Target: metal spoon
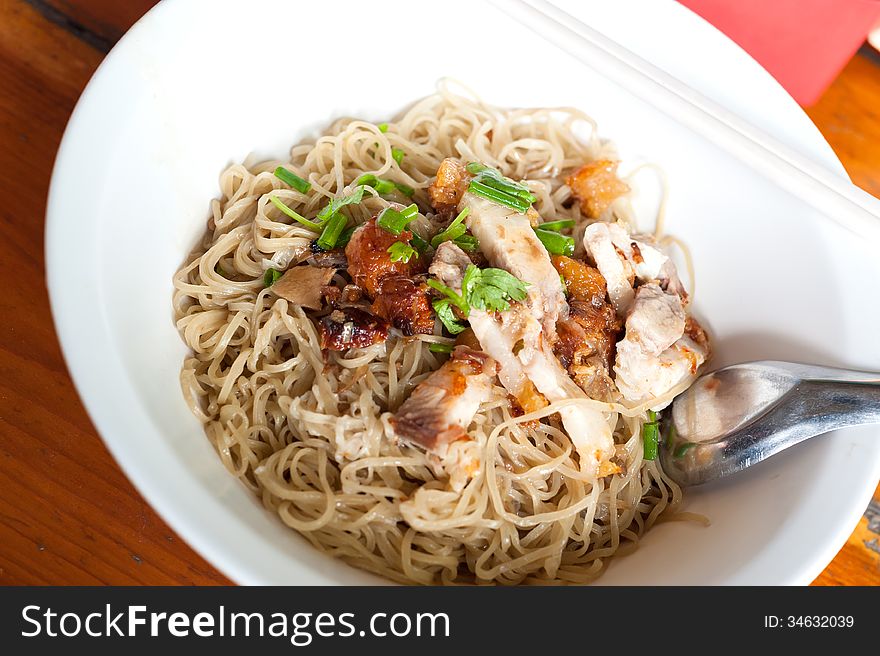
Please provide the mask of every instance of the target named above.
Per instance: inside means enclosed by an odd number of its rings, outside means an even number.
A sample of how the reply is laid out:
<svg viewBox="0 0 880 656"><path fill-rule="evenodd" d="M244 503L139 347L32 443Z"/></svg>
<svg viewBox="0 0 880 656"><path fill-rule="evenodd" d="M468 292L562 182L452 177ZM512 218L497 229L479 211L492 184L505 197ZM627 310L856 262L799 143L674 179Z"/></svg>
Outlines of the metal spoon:
<svg viewBox="0 0 880 656"><path fill-rule="evenodd" d="M699 485L742 470L807 439L838 428L880 422L880 374L775 361L761 361L730 366L702 376L687 390L674 399L672 406L663 413L660 425L661 436L660 461L665 473L682 486Z"/></svg>

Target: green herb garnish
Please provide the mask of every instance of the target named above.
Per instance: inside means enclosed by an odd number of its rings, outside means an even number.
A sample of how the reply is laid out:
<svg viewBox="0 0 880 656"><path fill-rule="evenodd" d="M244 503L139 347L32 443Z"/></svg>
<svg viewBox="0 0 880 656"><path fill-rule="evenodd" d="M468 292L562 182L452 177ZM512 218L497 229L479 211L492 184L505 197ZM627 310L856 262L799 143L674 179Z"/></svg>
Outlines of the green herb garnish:
<svg viewBox="0 0 880 656"><path fill-rule="evenodd" d="M574 228L576 224L574 220L568 219L560 220L542 223L535 228L548 231L559 232L565 229L569 229Z"/></svg>
<svg viewBox="0 0 880 656"><path fill-rule="evenodd" d="M531 204L524 200L507 194L482 183L475 178L469 183L468 191L473 194L479 196L496 203L515 209L518 213L523 214L527 212Z"/></svg>
<svg viewBox="0 0 880 656"><path fill-rule="evenodd" d="M388 130L389 126L387 122L384 122L377 125L378 130L382 133L386 133Z"/></svg>
<svg viewBox="0 0 880 656"><path fill-rule="evenodd" d="M470 308L469 304L464 296L456 292L445 285L434 279L429 279L427 282L428 285L443 294L450 303L454 305L466 316L469 314Z"/></svg>
<svg viewBox="0 0 880 656"><path fill-rule="evenodd" d="M326 251L335 248L346 227L348 220L346 216L340 213L334 213L326 222L323 230L316 241L317 246Z"/></svg>
<svg viewBox="0 0 880 656"><path fill-rule="evenodd" d="M463 293L471 307L492 312L509 310L510 305L509 301L523 301L527 295L526 290L527 284L503 269L492 268L480 269L474 265L469 265L463 280Z"/></svg>
<svg viewBox="0 0 880 656"><path fill-rule="evenodd" d="M392 157L396 163L400 166L404 157L405 157L405 152L401 149L396 147L392 147Z"/></svg>
<svg viewBox="0 0 880 656"><path fill-rule="evenodd" d="M465 234L453 240L453 242L466 252L471 252L477 250L479 247L479 242L473 235Z"/></svg>
<svg viewBox="0 0 880 656"><path fill-rule="evenodd" d="M419 216L417 205L413 204L399 211L392 208L386 208L379 216L377 220L377 225L387 231L395 235L399 235L406 227L411 222Z"/></svg>
<svg viewBox="0 0 880 656"><path fill-rule="evenodd" d="M489 200L512 208L521 213L526 213L536 198L525 185L515 182L504 176L497 170L477 162L470 162L467 166L467 171L475 176L469 185L468 191Z"/></svg>
<svg viewBox="0 0 880 656"><path fill-rule="evenodd" d="M349 242L353 234L358 226L351 226L343 231L339 237L336 243L336 247L340 248L344 248Z"/></svg>
<svg viewBox="0 0 880 656"><path fill-rule="evenodd" d="M430 245L429 243L417 234L413 233L410 243L416 250L420 254L424 254Z"/></svg>
<svg viewBox="0 0 880 656"><path fill-rule="evenodd" d="M466 330L468 326L466 322L459 320L454 313L452 301L448 298L433 300L432 305L439 318L449 333L454 334L458 334Z"/></svg>
<svg viewBox="0 0 880 656"><path fill-rule="evenodd" d="M359 185L352 194L339 198L335 198L318 213L316 219L322 222L328 219L339 211L343 206L354 204L358 204L362 201L365 188L363 185Z"/></svg>
<svg viewBox="0 0 880 656"><path fill-rule="evenodd" d="M274 175L287 184L301 193L306 194L311 188L311 184L306 180L288 170L282 166L275 168Z"/></svg>
<svg viewBox="0 0 880 656"><path fill-rule="evenodd" d="M429 351L436 353L451 353L454 348L454 344L436 343L431 343L429 346Z"/></svg>
<svg viewBox="0 0 880 656"><path fill-rule="evenodd" d="M462 293L460 294L436 280L428 280L427 284L442 294L467 317L471 307L491 312L507 311L511 301L523 301L526 297L526 288L529 284L520 280L506 271L493 268L480 269L472 264L467 268L462 281Z"/></svg>
<svg viewBox="0 0 880 656"><path fill-rule="evenodd" d="M416 250L409 244L405 242L396 242L387 249L387 251L390 255L391 262L399 262L408 263L411 258L416 255Z"/></svg>
<svg viewBox="0 0 880 656"><path fill-rule="evenodd" d="M467 229L463 223L464 219L468 216L470 211L466 206L444 230L433 237L430 244L436 249L442 243L446 241L458 239L464 235Z"/></svg>
<svg viewBox="0 0 880 656"><path fill-rule="evenodd" d="M270 195L269 200L280 210L286 215L301 224L305 227L315 232L319 232L322 228L321 223L312 221L305 218L290 208L274 195Z"/></svg>
<svg viewBox="0 0 880 656"><path fill-rule="evenodd" d="M534 232L550 254L571 256L574 252L575 244L573 237L563 235L558 232L551 231L535 228Z"/></svg>
<svg viewBox="0 0 880 656"><path fill-rule="evenodd" d="M273 268L268 268L264 273L263 279L264 287L271 287L279 279L283 276L283 273Z"/></svg>
<svg viewBox="0 0 880 656"><path fill-rule="evenodd" d="M659 439L659 429L657 415L655 411L647 410L648 420L644 425L642 430L643 444L643 458L646 460L655 460L657 456Z"/></svg>
<svg viewBox="0 0 880 656"><path fill-rule="evenodd" d="M416 191L407 185L379 178L372 174L364 174L357 179L356 184L368 186L376 190L381 195L386 195L391 193L396 190L408 197L412 197Z"/></svg>
<svg viewBox="0 0 880 656"><path fill-rule="evenodd" d="M405 184L395 182L394 184L400 193L410 198L415 194L415 189Z"/></svg>

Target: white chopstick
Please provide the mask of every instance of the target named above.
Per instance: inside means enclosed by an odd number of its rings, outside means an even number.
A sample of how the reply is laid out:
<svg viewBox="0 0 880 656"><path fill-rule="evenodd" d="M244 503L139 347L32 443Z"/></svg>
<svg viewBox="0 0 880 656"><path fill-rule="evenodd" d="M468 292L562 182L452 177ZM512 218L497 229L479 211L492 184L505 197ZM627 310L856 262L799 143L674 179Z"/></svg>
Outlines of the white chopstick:
<svg viewBox="0 0 880 656"><path fill-rule="evenodd" d="M508 15L627 90L737 157L775 183L860 237L880 243L880 201L842 177L826 169L664 71L658 68L546 0L488 0Z"/></svg>

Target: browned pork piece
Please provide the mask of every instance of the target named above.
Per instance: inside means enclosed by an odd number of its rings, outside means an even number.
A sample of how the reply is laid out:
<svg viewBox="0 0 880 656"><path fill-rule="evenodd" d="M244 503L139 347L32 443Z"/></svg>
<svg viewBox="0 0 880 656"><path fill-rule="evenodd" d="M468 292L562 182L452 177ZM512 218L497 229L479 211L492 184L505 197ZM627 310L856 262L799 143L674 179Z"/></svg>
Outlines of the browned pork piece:
<svg viewBox="0 0 880 656"><path fill-rule="evenodd" d="M526 304L512 303L508 311L492 313L472 307L468 316L469 323L482 349L499 363L499 381L525 410L527 406L584 397L584 392L574 383L553 353L542 331L541 324ZM614 446L611 428L603 411L569 404L559 409L559 415L579 455L581 471L596 476L601 464L613 455ZM444 242L438 248L430 271L444 284L459 293L469 260L462 250L452 242ZM562 288L558 276L548 259L551 275ZM522 401L530 395L535 401Z"/></svg>
<svg viewBox="0 0 880 656"><path fill-rule="evenodd" d="M371 310L407 335L433 333L434 323L428 288L418 275L426 270L428 264L425 258L415 255L407 262L393 260L388 248L398 242L408 242L412 237L412 233L404 230L398 237L378 226L373 218L354 232L345 250L348 261L348 271L356 285L362 289L373 303Z"/></svg>
<svg viewBox="0 0 880 656"><path fill-rule="evenodd" d="M385 320L370 313L354 307L337 308L319 321L318 326L321 348L339 351L351 348L364 348L384 341L387 337L389 326Z"/></svg>
<svg viewBox="0 0 880 656"><path fill-rule="evenodd" d="M396 434L401 438L435 452L452 442L467 437L466 430L481 403L489 399L497 366L494 360L486 354L460 345L453 352L449 360L416 387L391 420Z"/></svg>
<svg viewBox="0 0 880 656"><path fill-rule="evenodd" d="M582 214L590 218L598 218L602 216L616 199L630 191L629 186L618 178L617 171L618 162L609 160L598 160L584 165L566 179L566 183L572 190L572 194L579 202Z"/></svg>
<svg viewBox="0 0 880 656"><path fill-rule="evenodd" d="M441 162L435 179L428 188L428 193L431 204L440 216L450 220L457 212L458 205L467 188L472 176L467 171L464 163L454 158L446 158Z"/></svg>
<svg viewBox="0 0 880 656"><path fill-rule="evenodd" d="M664 395L675 387L696 377L698 368L709 356L708 338L694 318L687 318L679 296L665 292L655 283L647 283L637 289L634 301L627 315L625 337L618 343L615 363L616 385L626 400L638 403ZM660 410L668 401L654 407Z"/></svg>
<svg viewBox="0 0 880 656"><path fill-rule="evenodd" d="M316 310L322 308L322 288L329 283L336 270L332 268L321 268L309 265L290 267L271 287L271 291L277 295L297 305Z"/></svg>
<svg viewBox="0 0 880 656"><path fill-rule="evenodd" d="M613 307L605 299L606 290L604 279L596 269L576 260L563 256L555 256L552 263L564 279L569 295L569 318L557 323L558 342L554 345L554 352L575 382L592 398L609 401L615 388L610 375L615 341L621 326Z"/></svg>
<svg viewBox="0 0 880 656"><path fill-rule="evenodd" d="M393 276L382 279L379 285L379 291L372 306L373 312L391 322L393 326L402 331L404 335L410 336L416 334L433 334L434 326L434 314L430 302L426 285L423 281L402 276Z"/></svg>
<svg viewBox="0 0 880 656"><path fill-rule="evenodd" d="M410 276L426 271L428 264L423 257L416 255L407 262L401 261L394 262L388 250L395 242L408 242L412 237L412 233L404 230L398 237L378 226L375 217L361 226L353 233L344 251L348 262L348 271L354 283L363 289L372 300L380 291L379 283L384 278L396 275Z"/></svg>

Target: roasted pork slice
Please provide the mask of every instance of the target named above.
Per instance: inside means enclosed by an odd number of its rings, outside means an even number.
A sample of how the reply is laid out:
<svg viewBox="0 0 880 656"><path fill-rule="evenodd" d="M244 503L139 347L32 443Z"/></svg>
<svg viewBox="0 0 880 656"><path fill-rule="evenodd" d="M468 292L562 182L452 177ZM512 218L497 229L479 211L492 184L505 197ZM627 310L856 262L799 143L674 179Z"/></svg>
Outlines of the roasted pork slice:
<svg viewBox="0 0 880 656"><path fill-rule="evenodd" d="M566 179L566 184L571 188L573 196L578 200L582 214L590 218L600 218L616 199L630 191L629 186L620 179L617 174L618 162L607 160L598 160L584 165Z"/></svg>
<svg viewBox="0 0 880 656"><path fill-rule="evenodd" d="M629 308L634 298L633 286L635 279L634 272L630 263L614 244L611 237L610 224L602 222L596 222L586 228L583 241L586 252L592 259L605 281L608 295L617 313L622 316Z"/></svg>
<svg viewBox="0 0 880 656"><path fill-rule="evenodd" d="M685 306L689 300L671 259L653 244L653 238L646 236L631 237L623 227L616 223L595 222L587 227L584 234L584 247L606 281L610 298L621 316L627 312L634 296L633 286L638 282L642 283L655 282L664 290L679 296Z"/></svg>
<svg viewBox="0 0 880 656"><path fill-rule="evenodd" d="M412 237L412 233L404 230L398 237L378 226L375 218L366 222L353 233L345 251L348 262L348 271L355 283L364 290L371 299L375 299L380 289L380 280L392 276L411 276L425 271L427 267L427 259L416 255L406 262L402 260L394 261L388 250L395 242L408 242Z"/></svg>
<svg viewBox="0 0 880 656"><path fill-rule="evenodd" d="M529 308L519 303L513 303L508 310L492 314L472 308L467 319L483 351L499 363L498 380L527 412L537 409L547 401L553 402L576 398L585 398L584 392L575 385L553 353L545 337L541 325ZM581 406L573 405L560 408L559 415L579 455L583 472L597 473L599 464L613 455L613 442L611 425L603 412ZM467 255L451 242L444 242L438 249L430 271L445 285L460 293L463 275L469 263ZM558 280L555 270L551 274Z"/></svg>
<svg viewBox="0 0 880 656"><path fill-rule="evenodd" d="M598 270L580 261L564 256L555 256L552 260L554 266L562 277L568 293L569 318L561 321L557 325L558 340L554 345L554 352L573 379L589 397L601 400L611 400L615 387L610 375L614 346L621 326L613 307L606 300L606 286L604 278Z"/></svg>
<svg viewBox="0 0 880 656"><path fill-rule="evenodd" d="M457 207L472 177L467 171L464 163L455 158L446 158L441 162L435 179L428 188L428 194L431 204L440 216L448 220L457 212Z"/></svg>
<svg viewBox="0 0 880 656"><path fill-rule="evenodd" d="M620 323L612 307L608 304L597 306L585 301L570 301L570 317L557 325L558 340L554 346L554 352L571 377L590 398L606 401L611 400L615 387L610 374L613 361L614 347L620 327Z"/></svg>
<svg viewBox="0 0 880 656"><path fill-rule="evenodd" d="M297 305L311 309L320 309L322 305L322 288L328 285L335 272L334 268L321 268L309 265L302 265L290 268L275 282L271 285L270 290L275 294Z"/></svg>
<svg viewBox="0 0 880 656"><path fill-rule="evenodd" d="M646 353L657 355L670 346L684 333L686 318L681 300L677 295L666 293L655 283L648 283L639 287L629 314L626 319L626 339L635 344Z"/></svg>
<svg viewBox="0 0 880 656"><path fill-rule="evenodd" d="M471 332L481 348L495 359L498 364L498 376L501 383L517 401L521 408L527 412L539 409L547 404L524 373L522 365L515 354L519 337L516 330L505 330L500 321L486 311L471 308L468 318ZM444 242L438 247L428 272L451 289L460 293L464 274L471 262L467 254L452 242ZM540 331L535 321L531 321L532 327Z"/></svg>
<svg viewBox="0 0 880 656"><path fill-rule="evenodd" d="M694 380L699 368L708 359L708 352L704 347L684 335L671 346L658 355L647 354L632 343L624 340L618 344L615 368L617 386L624 398L635 403L641 403L662 396L681 383ZM669 399L656 405L651 409L660 410L673 400Z"/></svg>
<svg viewBox="0 0 880 656"><path fill-rule="evenodd" d="M388 321L405 335L410 336L416 334L433 334L435 322L427 287L423 281L403 276L389 276L379 281L379 289L372 306L373 312Z"/></svg>
<svg viewBox="0 0 880 656"><path fill-rule="evenodd" d="M329 314L318 321L319 336L322 349L340 351L352 348L365 348L374 344L382 342L387 339L389 326L385 320L368 312L355 307L345 307L335 309Z"/></svg>
<svg viewBox="0 0 880 656"><path fill-rule="evenodd" d="M639 403L662 396L681 383L695 378L699 367L709 356L708 338L696 320L685 316L679 296L663 291L655 282L640 286L625 325L625 337L617 344L614 370L616 386L627 401ZM660 409L670 401L656 405L655 409Z"/></svg>
<svg viewBox="0 0 880 656"><path fill-rule="evenodd" d="M493 267L503 269L528 284L526 304L534 316L541 324L546 339L552 342L555 338L555 326L558 319L567 317L568 308L560 279L551 262L549 254L534 232L528 218L515 210L469 193L464 193L458 209L469 208L469 213L465 221L472 234L478 239L481 250Z"/></svg>
<svg viewBox="0 0 880 656"><path fill-rule="evenodd" d="M467 438L467 428L482 403L490 398L497 366L494 360L484 353L460 346L454 350L449 360L416 387L391 420L396 435L407 441L421 446L429 451L437 452L453 441Z"/></svg>

